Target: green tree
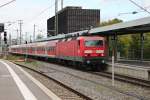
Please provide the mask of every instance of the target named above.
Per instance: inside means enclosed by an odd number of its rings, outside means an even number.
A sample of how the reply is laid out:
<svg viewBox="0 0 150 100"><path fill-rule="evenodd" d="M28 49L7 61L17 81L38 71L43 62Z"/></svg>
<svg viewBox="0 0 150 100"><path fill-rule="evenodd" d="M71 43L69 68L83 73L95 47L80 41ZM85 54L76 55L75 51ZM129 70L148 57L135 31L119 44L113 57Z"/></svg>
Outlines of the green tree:
<svg viewBox="0 0 150 100"><path fill-rule="evenodd" d="M148 34L145 34L144 45L144 59L146 59L150 60L150 33L146 33Z"/></svg>
<svg viewBox="0 0 150 100"><path fill-rule="evenodd" d="M124 21L121 20L116 18L111 20L105 21L99 24L101 25L98 26L105 26L114 24L119 23Z"/></svg>
<svg viewBox="0 0 150 100"><path fill-rule="evenodd" d="M131 39L132 41L130 43L130 47L129 48L130 52L134 53L134 58L139 59L140 59L141 53L141 41L140 34L133 34L132 36L131 34ZM144 59L149 59L150 61L150 33L145 33L144 36ZM131 58L133 58L132 56Z"/></svg>
<svg viewBox="0 0 150 100"><path fill-rule="evenodd" d="M117 47L119 53L120 51L121 56L127 58L129 55L129 50L128 50L130 46L130 44L132 40L131 35L120 35L122 36L118 36L118 40Z"/></svg>
<svg viewBox="0 0 150 100"><path fill-rule="evenodd" d="M36 38L37 39L42 39L44 36L42 34L38 34Z"/></svg>

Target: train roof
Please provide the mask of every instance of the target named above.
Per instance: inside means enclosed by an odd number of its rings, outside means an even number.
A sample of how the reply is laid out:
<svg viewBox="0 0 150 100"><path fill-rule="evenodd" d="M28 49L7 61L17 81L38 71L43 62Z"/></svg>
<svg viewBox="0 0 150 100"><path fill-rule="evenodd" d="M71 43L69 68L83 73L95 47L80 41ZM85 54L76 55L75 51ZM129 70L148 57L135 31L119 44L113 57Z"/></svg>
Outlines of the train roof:
<svg viewBox="0 0 150 100"><path fill-rule="evenodd" d="M87 34L89 30L85 30L83 31L79 31L71 33L65 34L60 34L56 36L52 36L48 38L37 40L34 42L39 42L48 41L61 39L65 38L74 37L83 36Z"/></svg>

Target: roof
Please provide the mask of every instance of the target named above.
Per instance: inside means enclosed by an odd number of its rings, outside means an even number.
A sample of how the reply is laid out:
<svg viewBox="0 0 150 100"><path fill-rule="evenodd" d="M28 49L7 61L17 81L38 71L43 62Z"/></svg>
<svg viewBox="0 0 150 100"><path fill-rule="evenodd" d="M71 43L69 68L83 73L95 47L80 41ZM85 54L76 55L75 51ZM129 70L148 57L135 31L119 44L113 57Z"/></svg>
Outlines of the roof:
<svg viewBox="0 0 150 100"><path fill-rule="evenodd" d="M90 35L111 35L115 34L120 35L124 34L139 33L143 33L150 32L150 17L146 17L146 18L139 19L127 22L124 22L120 23L107 26L94 28L89 31Z"/></svg>
<svg viewBox="0 0 150 100"><path fill-rule="evenodd" d="M75 32L66 34L58 34L60 35L50 37L45 39L35 41L37 42L46 41L60 39L68 37L72 37L78 34L79 36L90 35L101 35L103 36L108 35L112 35L116 34L119 35L128 34L139 33L143 33L150 32L150 17L145 17L147 18L143 18L127 22L124 22L111 25L107 26L100 27L94 28L90 30L87 30Z"/></svg>

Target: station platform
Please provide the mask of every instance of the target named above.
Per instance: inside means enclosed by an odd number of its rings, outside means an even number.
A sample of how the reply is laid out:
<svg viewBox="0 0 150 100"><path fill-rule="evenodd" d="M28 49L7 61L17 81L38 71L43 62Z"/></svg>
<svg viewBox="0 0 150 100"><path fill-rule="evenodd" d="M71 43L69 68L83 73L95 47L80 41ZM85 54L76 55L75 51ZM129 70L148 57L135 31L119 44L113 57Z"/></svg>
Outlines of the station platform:
<svg viewBox="0 0 150 100"><path fill-rule="evenodd" d="M0 100L61 100L61 99L47 88L41 83L25 71L20 67L10 62L2 60L0 60Z"/></svg>
<svg viewBox="0 0 150 100"><path fill-rule="evenodd" d="M132 77L140 79L149 80L150 80L150 66L140 65L137 63L136 64L130 63L127 64L127 63L116 62L114 68L115 73L118 74ZM112 72L112 63L110 62L106 63L109 65L107 71L108 72Z"/></svg>

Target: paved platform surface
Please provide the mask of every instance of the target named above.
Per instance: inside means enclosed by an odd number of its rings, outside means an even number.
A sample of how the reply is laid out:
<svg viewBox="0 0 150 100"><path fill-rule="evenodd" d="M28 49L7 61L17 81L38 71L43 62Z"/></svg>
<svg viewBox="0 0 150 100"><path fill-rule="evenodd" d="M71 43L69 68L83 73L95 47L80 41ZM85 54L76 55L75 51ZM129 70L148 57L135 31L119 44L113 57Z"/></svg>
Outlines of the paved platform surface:
<svg viewBox="0 0 150 100"><path fill-rule="evenodd" d="M26 72L20 67L10 62L2 60L0 60L0 100L62 100L58 97L52 92L48 89L42 84L34 78L29 74Z"/></svg>
<svg viewBox="0 0 150 100"><path fill-rule="evenodd" d="M139 65L138 63L136 64L130 64L117 62L117 63L114 64L114 72L117 74L129 76L136 78L148 80L150 80L150 67L143 65ZM106 64L108 64L109 65L107 70L108 72L112 72L112 63L110 62Z"/></svg>
<svg viewBox="0 0 150 100"><path fill-rule="evenodd" d="M137 67L150 68L150 61L142 61L142 62L138 60L121 60L116 63L123 64L133 67Z"/></svg>

